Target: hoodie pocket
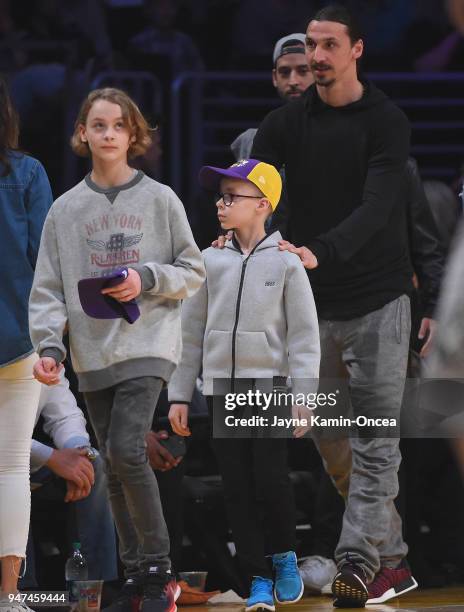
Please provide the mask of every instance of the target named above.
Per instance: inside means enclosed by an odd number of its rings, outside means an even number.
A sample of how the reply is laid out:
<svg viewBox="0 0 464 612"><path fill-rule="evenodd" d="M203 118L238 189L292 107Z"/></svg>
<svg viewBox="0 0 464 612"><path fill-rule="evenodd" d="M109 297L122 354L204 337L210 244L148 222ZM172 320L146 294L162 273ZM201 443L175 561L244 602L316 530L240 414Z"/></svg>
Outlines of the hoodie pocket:
<svg viewBox="0 0 464 612"><path fill-rule="evenodd" d="M257 371L273 369L274 365L274 361L270 347L265 333L260 331L259 332L243 331L237 331L236 338L236 367L242 371L246 370Z"/></svg>
<svg viewBox="0 0 464 612"><path fill-rule="evenodd" d="M204 347L204 357L203 362L204 376L211 377L225 378L230 377L232 365L232 331L211 330L208 335Z"/></svg>

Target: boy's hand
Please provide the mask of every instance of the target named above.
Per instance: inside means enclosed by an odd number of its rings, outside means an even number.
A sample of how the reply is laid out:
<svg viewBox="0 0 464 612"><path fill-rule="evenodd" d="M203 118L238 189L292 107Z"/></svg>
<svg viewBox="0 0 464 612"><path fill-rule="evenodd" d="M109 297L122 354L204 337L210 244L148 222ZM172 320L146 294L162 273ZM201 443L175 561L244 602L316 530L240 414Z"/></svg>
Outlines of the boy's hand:
<svg viewBox="0 0 464 612"><path fill-rule="evenodd" d="M127 302L139 296L142 289L142 283L140 275L133 268L128 268L128 276L123 282L114 287L102 289L101 293L109 296L121 302Z"/></svg>
<svg viewBox="0 0 464 612"><path fill-rule="evenodd" d="M280 250L288 250L289 252L297 254L300 258L303 264L306 269L314 269L318 267L318 261L315 255L306 247L296 247L291 243L285 240L282 240L278 242Z"/></svg>
<svg viewBox="0 0 464 612"><path fill-rule="evenodd" d="M216 240L212 242L211 246L215 248L223 249L227 240L231 240L233 235L233 231L229 230L226 235L220 235Z"/></svg>
<svg viewBox="0 0 464 612"><path fill-rule="evenodd" d="M292 419L298 419L301 424L296 426L293 432L293 436L296 438L300 438L304 436L311 428L311 410L307 407L303 405L293 405L292 408ZM304 424L306 420L306 425Z"/></svg>
<svg viewBox="0 0 464 612"><path fill-rule="evenodd" d="M46 385L50 386L58 384L60 380L60 373L63 368L63 364L57 364L54 358L50 357L42 357L34 364L33 371L34 377L40 382Z"/></svg>
<svg viewBox="0 0 464 612"><path fill-rule="evenodd" d="M169 418L173 431L178 435L186 437L192 435L188 426L188 413L189 409L188 404L182 404L174 404L170 405Z"/></svg>

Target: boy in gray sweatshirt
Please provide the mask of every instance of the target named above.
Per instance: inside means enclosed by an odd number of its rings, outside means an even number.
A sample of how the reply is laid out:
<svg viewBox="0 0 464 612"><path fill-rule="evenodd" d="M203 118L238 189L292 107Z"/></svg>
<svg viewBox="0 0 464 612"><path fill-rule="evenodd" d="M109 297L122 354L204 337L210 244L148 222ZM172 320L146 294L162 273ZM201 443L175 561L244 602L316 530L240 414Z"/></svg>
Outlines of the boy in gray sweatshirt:
<svg viewBox="0 0 464 612"><path fill-rule="evenodd" d="M212 413L214 395L214 413L222 412L229 394L221 396L218 386L228 380L233 391L239 381L261 379L276 381L291 377L293 396L314 390L314 379L318 378L320 354L317 314L308 278L299 258L278 248L279 231L266 236L265 221L278 204L282 185L280 175L274 167L256 160L240 160L228 169L205 167L200 171L200 183L205 189L220 190L216 204L218 218L223 229L234 229L234 238L227 242L223 250L208 248L203 253L208 279L196 295L184 302L182 312L183 351L181 360L169 383L170 419L174 431L180 435L188 436L188 404L191 400L196 379L202 366L205 393ZM288 475L286 452L287 440L283 437L241 438L236 436L212 441L222 475L229 518L239 559L251 582L247 611L263 608L274 611L274 597L280 603L292 603L302 598L303 586L296 563L294 502ZM299 436L305 432L304 419L309 420L308 410L303 405L298 413L294 435ZM264 519L269 534L270 550L265 548L265 529L260 517L263 509L257 501L258 497L265 503ZM276 579L274 588L273 573L265 559L270 552Z"/></svg>
<svg viewBox="0 0 464 612"><path fill-rule="evenodd" d="M129 165L128 158L144 153L151 142L148 126L135 103L122 91L110 87L91 92L81 107L72 142L75 152L92 157L92 172L54 203L45 222L30 301L30 328L32 341L40 358L34 366L35 376L44 384L56 384L66 353L62 335L68 330L72 361L105 464L111 505L120 541L119 549L127 580L120 595L110 608L110 612L129 612L141 603L140 612L176 612L175 600L179 592L170 569L169 538L161 507L157 482L146 456L145 435L150 429L160 390L169 379L179 360L181 351L181 300L193 295L204 281L204 268L200 253L194 241L182 204L170 188L149 178ZM100 318L102 311L87 315L78 288L79 280L103 282L102 278L122 267L126 279L116 286L96 289L94 299L103 306L110 304L120 313L136 298L141 317L131 323L123 318Z"/></svg>

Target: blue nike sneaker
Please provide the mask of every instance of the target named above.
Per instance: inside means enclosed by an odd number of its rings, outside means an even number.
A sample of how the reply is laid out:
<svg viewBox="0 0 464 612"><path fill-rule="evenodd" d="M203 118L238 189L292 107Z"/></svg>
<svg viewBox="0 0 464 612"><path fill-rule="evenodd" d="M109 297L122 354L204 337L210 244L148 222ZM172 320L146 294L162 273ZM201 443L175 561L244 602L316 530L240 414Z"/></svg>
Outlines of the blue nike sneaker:
<svg viewBox="0 0 464 612"><path fill-rule="evenodd" d="M250 595L247 601L245 610L248 612L255 610L267 610L274 612L275 608L273 594L273 580L257 576L253 578Z"/></svg>
<svg viewBox="0 0 464 612"><path fill-rule="evenodd" d="M300 600L304 591L304 585L298 569L296 554L292 551L284 553L274 554L272 557L275 574L275 582L274 595L277 602L281 604L287 604L294 603Z"/></svg>

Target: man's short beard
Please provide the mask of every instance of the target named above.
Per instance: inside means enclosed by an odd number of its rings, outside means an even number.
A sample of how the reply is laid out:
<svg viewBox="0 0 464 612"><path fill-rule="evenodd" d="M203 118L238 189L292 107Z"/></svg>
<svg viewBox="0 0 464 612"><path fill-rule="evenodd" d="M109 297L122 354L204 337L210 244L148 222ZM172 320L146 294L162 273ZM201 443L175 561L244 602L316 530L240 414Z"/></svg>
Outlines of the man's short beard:
<svg viewBox="0 0 464 612"><path fill-rule="evenodd" d="M330 87L335 82L335 78L334 78L327 80L320 80L316 78L315 81L316 85L320 86L321 87Z"/></svg>
<svg viewBox="0 0 464 612"><path fill-rule="evenodd" d="M296 100L295 95L291 96L290 93L297 94L299 98L303 93L303 92L299 90L297 91L290 92L284 93L282 93L281 96L284 100L289 101Z"/></svg>

